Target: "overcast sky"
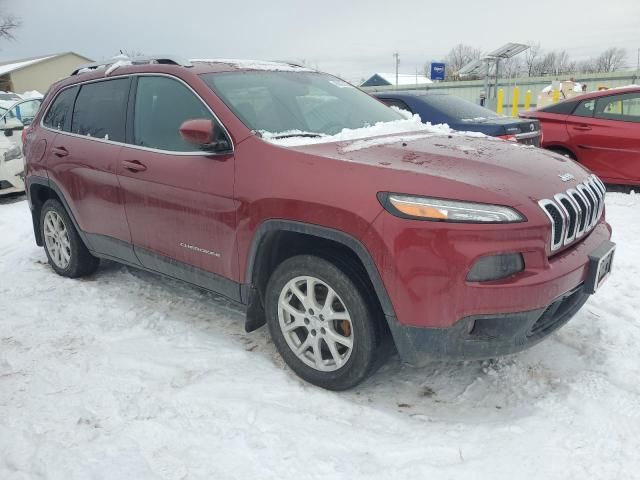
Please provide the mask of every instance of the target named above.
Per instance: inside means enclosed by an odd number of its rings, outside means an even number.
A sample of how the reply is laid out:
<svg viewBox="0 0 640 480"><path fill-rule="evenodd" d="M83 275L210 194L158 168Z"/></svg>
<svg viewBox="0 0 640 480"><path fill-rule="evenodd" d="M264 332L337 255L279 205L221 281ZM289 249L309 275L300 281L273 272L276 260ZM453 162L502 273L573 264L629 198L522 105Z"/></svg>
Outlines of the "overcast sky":
<svg viewBox="0 0 640 480"><path fill-rule="evenodd" d="M588 0L563 2L556 0L542 0L511 3L495 0L434 1L424 0L328 0L320 1L298 0L233 0L227 1L201 0L0 0L0 8L21 18L24 25L15 32L16 40L0 42L0 61L67 51L74 51L96 60L109 58L123 49L147 53L170 53L190 58L250 58L272 60L306 61L322 70L341 75L350 80L357 80L377 72L390 72L394 70L393 52L400 52L400 73L413 73L427 61L441 59L456 43L467 43L489 52L507 42L539 41L545 49L566 49L576 59L586 58L612 46L627 48L629 65L635 67L640 40L640 0ZM516 19L512 15L519 9Z"/></svg>

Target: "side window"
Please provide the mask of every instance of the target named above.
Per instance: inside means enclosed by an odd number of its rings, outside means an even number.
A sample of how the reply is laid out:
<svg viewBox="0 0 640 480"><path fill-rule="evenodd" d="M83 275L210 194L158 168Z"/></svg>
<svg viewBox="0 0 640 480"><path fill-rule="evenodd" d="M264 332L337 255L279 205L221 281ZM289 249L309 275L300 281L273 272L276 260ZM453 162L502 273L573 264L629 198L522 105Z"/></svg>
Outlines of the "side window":
<svg viewBox="0 0 640 480"><path fill-rule="evenodd" d="M396 107L402 110L409 111L407 112L413 113L413 112L410 108L404 101L396 99L384 98L380 98L381 101L385 104L390 107Z"/></svg>
<svg viewBox="0 0 640 480"><path fill-rule="evenodd" d="M188 88L179 81L167 77L139 76L138 81L135 103L133 136L135 145L168 151L181 152L199 151L198 147L184 141L178 130L184 121L195 119L211 119L215 124L215 119L200 99ZM222 130L218 128L218 132L222 135Z"/></svg>
<svg viewBox="0 0 640 480"><path fill-rule="evenodd" d="M78 89L77 87L72 87L61 91L53 101L43 121L44 126L54 129L59 130L69 131L71 116L73 105Z"/></svg>
<svg viewBox="0 0 640 480"><path fill-rule="evenodd" d="M592 99L590 100L581 101L576 109L573 113L574 116L585 117L593 117L594 114L595 100Z"/></svg>
<svg viewBox="0 0 640 480"><path fill-rule="evenodd" d="M129 78L123 78L86 84L81 87L75 103L71 129L72 133L121 142L125 142L125 127L127 104L129 89Z"/></svg>
<svg viewBox="0 0 640 480"><path fill-rule="evenodd" d="M571 114L575 107L577 102L573 101L564 101L539 109L542 111L548 113L561 114L566 115Z"/></svg>
<svg viewBox="0 0 640 480"><path fill-rule="evenodd" d="M640 123L640 94L637 93L617 95L599 98L596 103L595 114L596 118L611 120L615 120Z"/></svg>

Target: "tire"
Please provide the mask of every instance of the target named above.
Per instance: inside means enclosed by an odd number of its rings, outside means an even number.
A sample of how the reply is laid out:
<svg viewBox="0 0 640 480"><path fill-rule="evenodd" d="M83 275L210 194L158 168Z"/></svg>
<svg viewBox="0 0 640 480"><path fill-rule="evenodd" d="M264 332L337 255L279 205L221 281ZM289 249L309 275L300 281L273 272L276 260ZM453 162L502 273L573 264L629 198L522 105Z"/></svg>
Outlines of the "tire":
<svg viewBox="0 0 640 480"><path fill-rule="evenodd" d="M46 201L41 210L40 225L43 238L44 247L49 263L55 272L62 276L74 278L90 275L96 271L99 265L99 259L93 256L85 246L67 212L58 200L51 199Z"/></svg>
<svg viewBox="0 0 640 480"><path fill-rule="evenodd" d="M265 298L267 322L270 334L279 353L287 365L301 378L312 384L326 389L339 391L354 387L373 373L383 362L387 354L381 326L381 315L358 279L327 260L312 255L299 255L286 260L277 267L268 281ZM335 294L330 309L327 300L331 291ZM314 284L312 299L307 295Z"/></svg>

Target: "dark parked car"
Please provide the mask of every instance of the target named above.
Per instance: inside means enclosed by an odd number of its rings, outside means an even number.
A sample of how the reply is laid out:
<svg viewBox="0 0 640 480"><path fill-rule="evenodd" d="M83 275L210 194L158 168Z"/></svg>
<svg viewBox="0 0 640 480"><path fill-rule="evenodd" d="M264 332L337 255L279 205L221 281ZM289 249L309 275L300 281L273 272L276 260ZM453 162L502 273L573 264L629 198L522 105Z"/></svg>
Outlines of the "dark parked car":
<svg viewBox="0 0 640 480"><path fill-rule="evenodd" d="M412 91L386 91L372 94L386 104L419 115L423 122L434 124L447 124L454 130L478 132L486 135L536 146L540 146L540 129L538 121L499 116L493 111L469 101L447 93L430 91L426 92Z"/></svg>
<svg viewBox="0 0 640 480"><path fill-rule="evenodd" d="M640 185L640 87L633 86L590 93L539 109L521 114L526 119L535 119L540 120L544 136L542 147L555 151L576 160L598 175L607 183L629 185Z"/></svg>
<svg viewBox="0 0 640 480"><path fill-rule="evenodd" d="M208 60L188 62L158 57L151 63L88 71L88 67L52 86L25 137L27 191L37 245L44 246L51 267L65 278L93 274L102 258L176 278L223 295L247 306L247 332L267 324L276 347L290 368L311 383L330 389L346 389L362 381L379 366L393 341L404 361L418 366L434 358L476 359L516 352L537 343L570 320L610 272L614 249L604 214L604 186L592 173L562 156L497 141L454 135L439 135L423 130L371 137L371 131L407 124L401 115L338 78L292 65Z"/></svg>

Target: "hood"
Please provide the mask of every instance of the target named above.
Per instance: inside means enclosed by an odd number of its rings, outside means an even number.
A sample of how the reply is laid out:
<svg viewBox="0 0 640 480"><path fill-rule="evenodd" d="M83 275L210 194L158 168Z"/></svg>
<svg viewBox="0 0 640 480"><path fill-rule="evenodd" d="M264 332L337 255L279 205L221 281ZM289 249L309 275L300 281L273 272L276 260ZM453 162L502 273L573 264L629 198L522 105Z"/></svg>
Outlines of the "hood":
<svg viewBox="0 0 640 480"><path fill-rule="evenodd" d="M377 137L345 142L314 144L289 148L305 153L388 170L383 184L374 185L381 191L385 191L509 205L528 204L566 190L585 180L591 174L576 162L552 152L529 146L487 137L479 138L455 134L443 135L421 132ZM574 179L566 182L567 174Z"/></svg>

